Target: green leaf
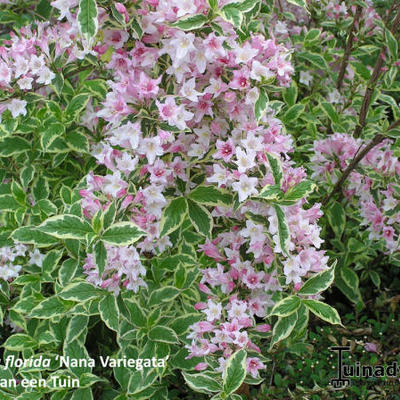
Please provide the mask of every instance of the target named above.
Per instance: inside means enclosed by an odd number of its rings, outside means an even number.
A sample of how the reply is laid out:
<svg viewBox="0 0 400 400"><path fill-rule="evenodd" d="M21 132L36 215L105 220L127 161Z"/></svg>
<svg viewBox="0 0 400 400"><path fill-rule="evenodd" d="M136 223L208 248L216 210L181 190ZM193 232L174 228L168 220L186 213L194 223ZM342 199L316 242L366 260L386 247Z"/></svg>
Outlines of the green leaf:
<svg viewBox="0 0 400 400"><path fill-rule="evenodd" d="M15 198L11 195L7 194L2 194L4 195L0 195L0 211L15 211L21 207L21 206Z"/></svg>
<svg viewBox="0 0 400 400"><path fill-rule="evenodd" d="M115 331L118 331L119 325L119 310L117 304L116 297L112 294L108 294L102 298L99 303L98 307L101 318L109 328Z"/></svg>
<svg viewBox="0 0 400 400"><path fill-rule="evenodd" d="M35 348L37 345L36 341L31 337L29 335L23 334L18 333L8 337L6 341L3 345L4 348L11 351L21 351L29 349Z"/></svg>
<svg viewBox="0 0 400 400"><path fill-rule="evenodd" d="M279 185L271 185L267 184L255 197L260 198L262 198L266 200L278 200L283 194L282 190L281 190Z"/></svg>
<svg viewBox="0 0 400 400"><path fill-rule="evenodd" d="M321 55L306 51L308 52L304 52L298 53L298 57L304 60L309 62L319 69L327 71L329 67L326 61Z"/></svg>
<svg viewBox="0 0 400 400"><path fill-rule="evenodd" d="M68 285L59 293L60 297L65 300L69 300L79 302L83 302L91 299L98 298L102 293L101 291L91 284L85 281L81 281L79 282L75 282Z"/></svg>
<svg viewBox="0 0 400 400"><path fill-rule="evenodd" d="M370 71L364 63L360 62L352 62L351 65L359 76L366 81L368 81L369 80L371 76L371 72Z"/></svg>
<svg viewBox="0 0 400 400"><path fill-rule="evenodd" d="M187 198L188 208L188 214L191 221L197 232L207 237L211 237L211 233L213 228L213 219L211 215L207 209L203 206L194 202Z"/></svg>
<svg viewBox="0 0 400 400"><path fill-rule="evenodd" d="M285 201L292 202L296 202L306 197L315 190L316 186L317 185L312 182L313 181L305 180L294 186L289 189L285 194L283 200Z"/></svg>
<svg viewBox="0 0 400 400"><path fill-rule="evenodd" d="M102 240L110 244L121 246L126 246L134 243L147 233L140 229L137 225L132 222L125 221L115 223L105 230L101 236Z"/></svg>
<svg viewBox="0 0 400 400"><path fill-rule="evenodd" d="M89 152L89 144L87 136L81 132L75 131L71 132L67 132L69 133L66 135L66 142L69 147L73 150L78 152L87 153Z"/></svg>
<svg viewBox="0 0 400 400"><path fill-rule="evenodd" d="M211 185L207 186L199 186L190 192L188 197L192 200L198 203L209 206L231 206L233 202L233 196L229 192Z"/></svg>
<svg viewBox="0 0 400 400"><path fill-rule="evenodd" d="M376 271L369 271L368 273L372 281L377 288L380 288L381 280L381 279L379 275Z"/></svg>
<svg viewBox="0 0 400 400"><path fill-rule="evenodd" d="M70 343L78 339L87 328L87 327L89 320L89 316L85 315L78 314L73 316L72 317L68 324L65 341L69 343Z"/></svg>
<svg viewBox="0 0 400 400"><path fill-rule="evenodd" d="M98 10L97 5L95 0L80 0L78 14L77 18L78 20L78 26L81 33L88 41L95 36L97 32L98 26Z"/></svg>
<svg viewBox="0 0 400 400"><path fill-rule="evenodd" d="M72 400L93 400L93 396L91 388L82 388L80 389L76 389L74 390L71 398L69 399Z"/></svg>
<svg viewBox="0 0 400 400"><path fill-rule="evenodd" d="M352 288L354 291L358 290L359 286L359 279L357 274L355 271L348 267L342 267L340 270L340 275L341 277L348 287Z"/></svg>
<svg viewBox="0 0 400 400"><path fill-rule="evenodd" d="M327 214L328 221L337 238L340 239L344 231L346 223L346 217L344 209L341 204L337 202L332 202L325 212L326 216Z"/></svg>
<svg viewBox="0 0 400 400"><path fill-rule="evenodd" d="M232 3L226 5L220 10L221 14L221 15L226 21L231 23L231 24L237 28L240 28L243 20L243 14L238 6L239 3Z"/></svg>
<svg viewBox="0 0 400 400"><path fill-rule="evenodd" d="M289 3L290 3L297 6L301 7L308 11L307 9L307 5L305 0L287 0L288 2Z"/></svg>
<svg viewBox="0 0 400 400"><path fill-rule="evenodd" d="M17 229L12 233L11 237L17 242L29 244L33 244L37 247L47 247L52 245L58 243L57 239L39 230L35 227L31 226L24 226L26 227L21 227Z"/></svg>
<svg viewBox="0 0 400 400"><path fill-rule="evenodd" d="M70 102L67 106L64 113L66 122L70 123L74 121L78 121L81 113L86 107L87 104L90 98L90 95L86 93L81 93L83 94L79 94L72 98ZM93 1L91 0L81 0L81 2L84 1Z"/></svg>
<svg viewBox="0 0 400 400"><path fill-rule="evenodd" d="M267 158L270 165L271 169L274 179L275 185L281 187L282 183L283 177L282 167L280 159L275 155L268 153L266 153Z"/></svg>
<svg viewBox="0 0 400 400"><path fill-rule="evenodd" d="M171 200L169 204L164 208L160 224L160 238L171 233L177 229L183 222L187 212L188 206L186 201L184 197L180 197Z"/></svg>
<svg viewBox="0 0 400 400"><path fill-rule="evenodd" d="M175 27L185 31L197 29L201 28L208 20L208 18L203 14L196 14L198 15L194 15L187 17L183 18L171 24L172 27Z"/></svg>
<svg viewBox="0 0 400 400"><path fill-rule="evenodd" d="M44 221L38 228L43 232L55 237L59 239L85 239L88 234L93 233L92 228L89 223L82 219L74 215L65 214L51 217Z"/></svg>
<svg viewBox="0 0 400 400"><path fill-rule="evenodd" d="M107 252L103 242L102 241L98 241L95 246L94 250L95 258L95 263L98 269L98 273L100 277L102 276L104 271L107 259Z"/></svg>
<svg viewBox="0 0 400 400"><path fill-rule="evenodd" d="M272 333L272 338L270 344L270 349L277 343L287 338L292 332L296 324L298 316L297 313L293 313L285 317L279 317L278 321L274 325Z"/></svg>
<svg viewBox="0 0 400 400"><path fill-rule="evenodd" d="M150 331L148 335L149 338L154 341L158 342L169 343L174 344L179 342L178 338L176 334L172 329L165 326L154 326Z"/></svg>
<svg viewBox="0 0 400 400"><path fill-rule="evenodd" d="M254 110L257 121L261 121L260 120L266 112L268 105L269 98L264 88L260 87L262 88L259 88L259 95L257 100L255 103L255 108Z"/></svg>
<svg viewBox="0 0 400 400"><path fill-rule="evenodd" d="M296 122L304 111L305 107L303 104L298 103L290 107L285 113L282 118L282 119L285 124L288 124Z"/></svg>
<svg viewBox="0 0 400 400"><path fill-rule="evenodd" d="M391 57L393 60L397 60L398 54L398 42L392 33L387 29L385 29L385 31L386 43L390 53Z"/></svg>
<svg viewBox="0 0 400 400"><path fill-rule="evenodd" d="M221 391L222 387L218 381L204 373L190 374L186 372L182 372L183 378L184 376L185 381L190 388L196 392L204 393L209 394Z"/></svg>
<svg viewBox="0 0 400 400"><path fill-rule="evenodd" d="M63 124L59 123L52 123L47 126L46 126L44 131L41 136L40 140L41 142L41 146L43 150L47 150L50 145L59 137L62 136L65 131L65 127Z"/></svg>
<svg viewBox="0 0 400 400"><path fill-rule="evenodd" d="M336 309L320 301L316 300L309 300L303 299L302 302L306 307L318 317L327 322L334 324L342 325L340 317Z"/></svg>
<svg viewBox="0 0 400 400"><path fill-rule="evenodd" d="M271 316L274 315L281 317L284 317L290 315L295 312L297 311L301 304L300 299L296 296L290 296L281 300L275 304L270 313Z"/></svg>
<svg viewBox="0 0 400 400"><path fill-rule="evenodd" d="M10 136L4 138L0 143L0 157L8 157L22 153L26 153L27 151L31 149L31 143L27 141L27 140L17 136Z"/></svg>
<svg viewBox="0 0 400 400"><path fill-rule="evenodd" d="M44 300L38 305L32 309L29 316L32 318L49 319L59 316L65 313L68 309L66 303L57 296L52 296Z"/></svg>
<svg viewBox="0 0 400 400"><path fill-rule="evenodd" d="M337 260L336 259L332 266L327 270L318 273L312 277L308 279L298 292L299 295L303 295L307 296L311 295L315 295L325 290L330 287L334 280L335 274L335 268Z"/></svg>
<svg viewBox="0 0 400 400"><path fill-rule="evenodd" d="M246 376L247 371L246 360L247 354L245 350L241 349L232 355L227 361L225 367L225 375L223 381L223 388L226 395L233 393L240 387L244 380Z"/></svg>
<svg viewBox="0 0 400 400"><path fill-rule="evenodd" d="M282 209L276 204L274 204L274 208L276 213L278 224L278 234L279 244L284 254L288 255L289 251L290 238L290 234L289 227L286 220L286 217Z"/></svg>
<svg viewBox="0 0 400 400"><path fill-rule="evenodd" d="M366 248L365 244L356 239L352 237L351 237L348 242L347 245L348 251L351 253L359 253L366 250Z"/></svg>
<svg viewBox="0 0 400 400"><path fill-rule="evenodd" d="M321 34L321 30L319 29L313 28L315 29L310 29L307 33L304 40L306 44L310 45L311 43L318 40Z"/></svg>
<svg viewBox="0 0 400 400"><path fill-rule="evenodd" d="M163 302L170 302L174 300L179 294L180 293L179 289L176 288L172 286L164 286L151 292L148 302L148 306L150 307L159 305Z"/></svg>
<svg viewBox="0 0 400 400"><path fill-rule="evenodd" d="M126 299L124 299L124 303L129 313L130 317L129 322L133 323L135 326L140 327L145 327L147 324L147 318L144 311L143 310L138 303L132 300Z"/></svg>
<svg viewBox="0 0 400 400"><path fill-rule="evenodd" d="M322 102L321 105L323 111L324 111L331 121L332 122L336 124L339 123L339 117L335 109L331 103L326 102Z"/></svg>
<svg viewBox="0 0 400 400"><path fill-rule="evenodd" d="M53 279L51 273L56 269L59 262L63 254L63 250L52 250L48 252L43 260L42 265L42 274L43 280L45 280L52 283Z"/></svg>

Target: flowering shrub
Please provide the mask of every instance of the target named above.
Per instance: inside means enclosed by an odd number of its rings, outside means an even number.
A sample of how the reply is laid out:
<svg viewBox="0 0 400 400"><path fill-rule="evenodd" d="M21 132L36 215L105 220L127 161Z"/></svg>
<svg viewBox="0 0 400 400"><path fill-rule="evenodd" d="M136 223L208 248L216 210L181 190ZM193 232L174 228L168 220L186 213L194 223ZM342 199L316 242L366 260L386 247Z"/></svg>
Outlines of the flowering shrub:
<svg viewBox="0 0 400 400"><path fill-rule="evenodd" d="M39 388L19 386L0 390L5 397L65 399L160 399L193 398L195 391L217 400L250 397L250 385L262 384L272 353L286 351L305 351L310 315L332 324L342 324L338 311L324 300L324 293L333 283L353 302L362 307L357 268L363 261L380 255L399 263L399 162L392 142L398 138L397 26L400 16L395 5L384 11L369 3L352 7L343 2L305 2L301 0L187 1L146 0L133 2L42 0L21 11L11 0L3 3L0 18L5 27L0 46L0 116L1 303L7 329L3 358L49 359L49 365L6 366L3 373L20 379L45 379ZM362 272L379 287L379 274L371 269ZM58 378L79 382L75 387L54 384ZM139 360L152 361L139 368ZM126 360L136 360L135 369Z"/></svg>

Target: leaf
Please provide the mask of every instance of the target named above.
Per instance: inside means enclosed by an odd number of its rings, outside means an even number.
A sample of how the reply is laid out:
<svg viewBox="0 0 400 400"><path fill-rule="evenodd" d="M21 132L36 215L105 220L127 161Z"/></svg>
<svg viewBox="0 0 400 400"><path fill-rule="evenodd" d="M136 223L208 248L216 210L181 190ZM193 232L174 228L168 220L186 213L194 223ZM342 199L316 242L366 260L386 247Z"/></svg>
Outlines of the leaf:
<svg viewBox="0 0 400 400"><path fill-rule="evenodd" d="M150 307L159 305L163 302L170 302L174 300L179 294L180 293L179 289L176 288L172 286L165 286L158 289L152 291L148 301L148 306Z"/></svg>
<svg viewBox="0 0 400 400"><path fill-rule="evenodd" d="M32 309L29 316L32 318L49 319L59 316L65 313L68 309L68 308L63 300L56 296L48 297Z"/></svg>
<svg viewBox="0 0 400 400"><path fill-rule="evenodd" d="M74 215L65 214L51 217L44 221L38 228L43 232L55 237L59 239L85 239L88 234L93 233L92 228L89 223L82 219Z"/></svg>
<svg viewBox="0 0 400 400"><path fill-rule="evenodd" d="M255 103L255 108L254 110L255 116L258 122L262 118L266 111L267 110L269 98L264 88L260 87L262 88L259 88L259 95L257 100Z"/></svg>
<svg viewBox="0 0 400 400"><path fill-rule="evenodd" d="M348 242L347 245L348 251L351 253L359 253L366 250L366 246L363 243L356 239L351 237Z"/></svg>
<svg viewBox="0 0 400 400"><path fill-rule="evenodd" d="M290 296L281 300L275 304L270 313L271 316L274 315L281 317L284 317L290 315L295 312L297 311L301 304L300 299L296 296Z"/></svg>
<svg viewBox="0 0 400 400"><path fill-rule="evenodd" d="M305 0L287 0L289 4L290 3L296 5L303 8L308 11L307 9L307 5Z"/></svg>
<svg viewBox="0 0 400 400"><path fill-rule="evenodd" d="M102 240L110 244L121 246L126 246L134 243L147 233L140 229L137 225L132 222L124 221L126 222L119 222L115 223L105 230L101 236Z"/></svg>
<svg viewBox="0 0 400 400"><path fill-rule="evenodd" d="M336 236L336 237L340 239L344 231L346 223L346 217L344 209L341 204L337 202L333 202L326 210L325 213L327 216L330 225Z"/></svg>
<svg viewBox="0 0 400 400"><path fill-rule="evenodd" d="M322 102L321 105L323 111L324 111L331 121L331 122L336 124L339 123L339 117L335 109L331 103L326 102Z"/></svg>
<svg viewBox="0 0 400 400"><path fill-rule="evenodd" d="M78 314L73 316L72 317L68 324L68 326L66 332L66 337L65 341L70 343L78 339L87 328L87 327L89 320L89 316L85 315L82 315Z"/></svg>
<svg viewBox="0 0 400 400"><path fill-rule="evenodd" d="M313 182L309 180L305 180L290 188L285 194L283 200L285 201L292 202L296 202L306 197L315 190L316 186Z"/></svg>
<svg viewBox="0 0 400 400"><path fill-rule="evenodd" d="M99 303L98 307L101 318L109 328L115 331L118 331L119 325L119 310L117 304L116 297L112 294L108 294L102 298Z"/></svg>
<svg viewBox="0 0 400 400"><path fill-rule="evenodd" d="M4 138L0 143L0 157L8 157L22 153L24 153L31 149L31 143L24 139L18 136L10 136Z"/></svg>
<svg viewBox="0 0 400 400"><path fill-rule="evenodd" d="M303 295L308 296L317 294L325 290L330 287L334 280L335 274L335 268L337 261L336 259L332 266L327 270L318 273L312 277L308 279L298 292L299 295Z"/></svg>
<svg viewBox="0 0 400 400"><path fill-rule="evenodd" d="M66 142L69 147L73 150L78 152L87 153L89 152L89 144L87 136L81 132L75 131L71 132L67 132L69 133L66 135Z"/></svg>
<svg viewBox="0 0 400 400"><path fill-rule="evenodd" d="M187 17L183 18L175 22L171 23L171 27L175 27L185 31L197 29L201 28L208 20L208 18L203 14L197 14Z"/></svg>
<svg viewBox="0 0 400 400"><path fill-rule="evenodd" d="M285 113L282 118L282 119L285 124L289 124L297 121L302 113L304 112L305 106L301 104L298 103L290 107Z"/></svg>
<svg viewBox="0 0 400 400"><path fill-rule="evenodd" d="M285 215L282 209L276 204L274 204L274 208L276 213L278 224L278 235L279 243L283 253L287 255L289 254L290 234L289 227L287 223Z"/></svg>
<svg viewBox="0 0 400 400"><path fill-rule="evenodd" d="M353 291L358 291L359 285L359 278L356 272L350 268L348 267L342 267L340 270L340 275L343 280L350 289L351 287Z"/></svg>
<svg viewBox="0 0 400 400"><path fill-rule="evenodd" d="M64 113L66 122L70 123L74 121L78 121L81 113L86 107L87 104L90 98L90 95L86 93L81 93L83 94L79 94L72 98L70 102L67 106ZM82 1L86 1L90 2L93 0L81 0L82 3Z"/></svg>
<svg viewBox="0 0 400 400"><path fill-rule="evenodd" d="M223 190L211 185L205 186L202 185L197 187L189 193L189 198L194 201L201 204L209 206L231 206L233 202L233 198L232 194L227 191Z"/></svg>
<svg viewBox="0 0 400 400"><path fill-rule="evenodd" d="M393 60L397 60L398 54L398 42L392 33L387 29L385 29L385 37L387 46L389 50L390 55Z"/></svg>
<svg viewBox="0 0 400 400"><path fill-rule="evenodd" d="M275 155L268 153L266 153L267 158L270 165L273 176L274 177L275 185L281 187L283 178L283 174L281 162L279 158Z"/></svg>
<svg viewBox="0 0 400 400"><path fill-rule="evenodd" d="M80 0L78 14L77 18L78 22L78 26L81 33L88 41L95 36L97 32L98 26L98 10L97 5L95 0Z"/></svg>
<svg viewBox="0 0 400 400"><path fill-rule="evenodd" d="M185 381L190 388L196 392L204 393L209 394L221 391L222 388L219 382L213 378L203 373L194 374L190 374L186 372L182 372L183 378L184 376Z"/></svg>
<svg viewBox="0 0 400 400"><path fill-rule="evenodd" d="M149 338L157 342L169 343L174 344L179 342L178 338L176 334L172 329L165 326L154 326L150 331L148 335Z"/></svg>
<svg viewBox="0 0 400 400"><path fill-rule="evenodd" d="M283 194L282 190L281 190L279 185L267 185L254 197L261 198L267 200L276 200L280 198Z"/></svg>
<svg viewBox="0 0 400 400"><path fill-rule="evenodd" d="M169 234L178 228L183 222L187 212L188 206L186 200L182 197L177 197L179 198L172 199L165 209L163 211L162 217L160 223L160 237L162 237Z"/></svg>
<svg viewBox="0 0 400 400"><path fill-rule="evenodd" d="M342 325L340 317L336 309L327 304L317 300L311 300L303 299L302 302L306 307L318 317L327 322L334 324Z"/></svg>
<svg viewBox="0 0 400 400"><path fill-rule="evenodd" d="M83 281L75 282L68 285L59 293L60 297L65 300L69 300L79 302L83 302L91 299L98 298L102 292L90 283Z"/></svg>
<svg viewBox="0 0 400 400"><path fill-rule="evenodd" d="M315 66L319 69L327 71L329 67L325 59L320 55L315 53L309 52L302 52L298 54L298 57L304 60L309 62Z"/></svg>
<svg viewBox="0 0 400 400"><path fill-rule="evenodd" d="M221 14L221 15L226 21L231 23L231 24L237 28L240 28L243 20L243 14L238 6L239 3L232 3L226 5L220 10Z"/></svg>
<svg viewBox="0 0 400 400"><path fill-rule="evenodd" d="M283 340L289 336L292 332L296 324L298 316L297 313L293 313L285 317L279 317L278 321L274 325L272 333L272 338L270 344L270 349L277 343Z"/></svg>
<svg viewBox="0 0 400 400"><path fill-rule="evenodd" d="M95 262L98 269L98 274L100 278L103 274L105 267L107 259L107 252L103 242L102 241L98 241L95 246L94 250L95 258Z"/></svg>
<svg viewBox="0 0 400 400"><path fill-rule="evenodd" d="M11 351L21 351L29 349L35 348L37 345L36 341L31 337L29 335L23 334L18 333L8 337L6 341L3 345L4 348Z"/></svg>
<svg viewBox="0 0 400 400"><path fill-rule="evenodd" d="M232 355L227 361L225 367L225 375L223 381L223 388L226 395L233 393L240 387L244 380L246 376L247 371L246 360L247 354L245 350L241 349Z"/></svg>
<svg viewBox="0 0 400 400"><path fill-rule="evenodd" d="M129 313L130 317L129 322L133 323L135 326L140 327L145 327L147 324L147 318L144 311L137 302L126 299L124 299L124 303Z"/></svg>
<svg viewBox="0 0 400 400"><path fill-rule="evenodd" d="M0 195L0 211L15 211L21 207L21 206L15 198L11 195L7 194L2 194L4 195Z"/></svg>
<svg viewBox="0 0 400 400"><path fill-rule="evenodd" d="M187 198L188 208L188 214L191 221L197 232L207 237L211 237L211 233L213 228L213 219L211 215L207 209L203 206L194 202Z"/></svg>
<svg viewBox="0 0 400 400"><path fill-rule="evenodd" d="M47 150L50 145L54 142L54 140L61 136L65 131L65 127L63 124L56 122L58 123L52 123L45 127L45 129L41 136L40 140L41 142L41 146L43 150Z"/></svg>
<svg viewBox="0 0 400 400"><path fill-rule="evenodd" d="M24 226L26 227L21 227L17 229L12 233L11 237L16 241L22 243L33 244L37 247L46 247L58 243L57 239L39 230L35 227L31 226Z"/></svg>

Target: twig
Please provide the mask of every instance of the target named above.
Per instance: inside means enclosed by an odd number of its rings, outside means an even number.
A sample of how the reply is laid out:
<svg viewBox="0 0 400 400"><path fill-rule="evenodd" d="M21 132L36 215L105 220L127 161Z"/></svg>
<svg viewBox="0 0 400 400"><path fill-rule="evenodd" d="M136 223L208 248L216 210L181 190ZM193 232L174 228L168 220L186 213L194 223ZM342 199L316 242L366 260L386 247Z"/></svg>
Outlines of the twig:
<svg viewBox="0 0 400 400"><path fill-rule="evenodd" d="M337 89L340 90L342 86L344 77L348 62L351 52L354 38L355 28L356 28L362 12L362 7L359 5L357 5L355 15L351 26L349 31L348 38L344 55L341 64L338 77L337 84Z"/></svg>
<svg viewBox="0 0 400 400"><path fill-rule="evenodd" d="M343 172L341 176L335 185L333 189L329 194L323 201L322 204L326 205L327 203L332 197L335 193L339 191L349 175L355 169L358 164L369 152L369 151L388 137L382 134L377 134L358 154L358 155L354 157L352 161ZM386 132L396 128L396 127L400 126L400 119L390 125Z"/></svg>

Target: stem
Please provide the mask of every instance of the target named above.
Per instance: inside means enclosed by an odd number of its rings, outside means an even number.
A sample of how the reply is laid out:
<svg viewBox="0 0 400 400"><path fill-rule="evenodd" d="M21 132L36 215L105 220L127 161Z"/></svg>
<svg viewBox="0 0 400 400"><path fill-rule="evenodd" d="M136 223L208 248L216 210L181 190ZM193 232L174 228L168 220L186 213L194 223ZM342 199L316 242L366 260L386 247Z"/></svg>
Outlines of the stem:
<svg viewBox="0 0 400 400"><path fill-rule="evenodd" d="M369 151L388 137L382 134L377 134L353 159L352 161L343 172L340 178L335 185L333 189L329 194L323 201L322 204L325 206L335 193L339 191L350 174L354 170L358 164L369 152ZM396 128L396 127L400 126L400 119L390 125L386 132Z"/></svg>
<svg viewBox="0 0 400 400"><path fill-rule="evenodd" d="M344 55L341 64L337 82L337 89L340 90L342 86L345 73L350 55L354 38L355 29L358 24L362 11L362 7L359 5L357 5L356 12L351 26L349 31L348 38Z"/></svg>

